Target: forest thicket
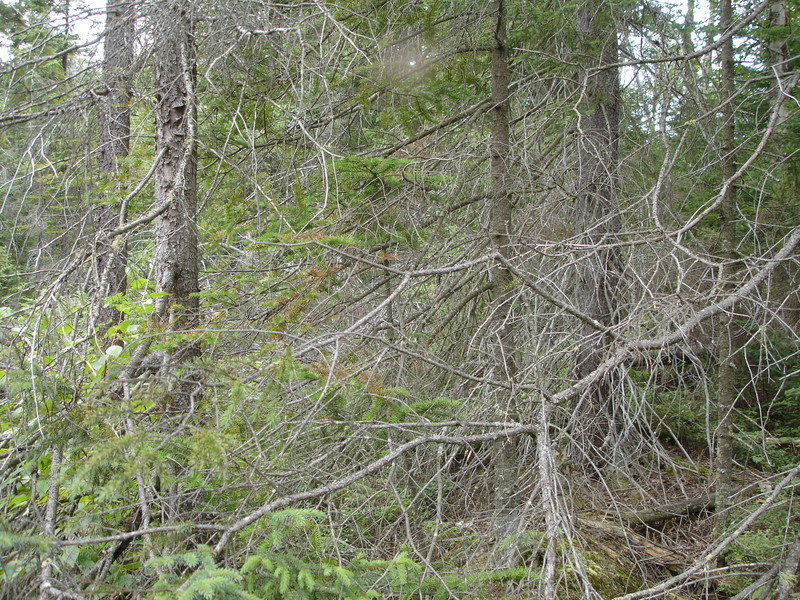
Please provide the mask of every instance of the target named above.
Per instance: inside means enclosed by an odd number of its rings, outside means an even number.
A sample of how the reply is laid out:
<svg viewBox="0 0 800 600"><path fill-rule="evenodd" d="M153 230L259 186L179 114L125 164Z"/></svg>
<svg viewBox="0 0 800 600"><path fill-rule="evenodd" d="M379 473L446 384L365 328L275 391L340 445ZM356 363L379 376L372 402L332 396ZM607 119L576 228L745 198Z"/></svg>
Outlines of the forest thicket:
<svg viewBox="0 0 800 600"><path fill-rule="evenodd" d="M77 0L2 0L0 21L0 598L15 599L480 599L799 598L800 549L800 160L799 45L797 0L715 0L676 6L664 0L107 0L106 6Z"/></svg>

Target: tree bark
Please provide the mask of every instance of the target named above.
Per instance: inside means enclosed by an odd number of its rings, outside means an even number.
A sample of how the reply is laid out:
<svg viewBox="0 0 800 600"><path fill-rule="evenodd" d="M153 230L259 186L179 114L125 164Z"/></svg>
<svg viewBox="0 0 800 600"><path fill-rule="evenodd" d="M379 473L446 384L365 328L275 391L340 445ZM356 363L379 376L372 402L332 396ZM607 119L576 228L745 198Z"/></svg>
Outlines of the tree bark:
<svg viewBox="0 0 800 600"><path fill-rule="evenodd" d="M105 236L120 225L125 216L119 214L120 208L117 202L122 186L117 176L120 161L128 155L130 134L131 68L133 60L134 20L133 6L126 0L109 0L106 16L106 34L104 47L103 78L107 92L101 105L98 165L101 174L107 179L106 184L111 191L101 204L93 208L93 216L95 235L94 271L96 283L93 314L94 330L102 336L109 327L120 322L121 314L115 307L104 305L105 297L126 292L127 251L124 236L119 237L113 244Z"/></svg>
<svg viewBox="0 0 800 600"><path fill-rule="evenodd" d="M777 576L776 600L788 600L793 590L797 588L798 582L798 566L800 566L800 533L798 533Z"/></svg>
<svg viewBox="0 0 800 600"><path fill-rule="evenodd" d="M617 35L610 7L605 3L580 8L577 13L577 28L581 41L583 68L579 74L580 95L575 145L577 154L575 216L579 246L588 250L578 257L575 302L582 315L610 327L616 321L619 268L617 251L609 245L619 228L616 203L619 115L619 73L616 67L601 68L617 62L618 50ZM576 464L595 469L611 460L609 444L613 442L615 427L611 376L606 376L590 387L574 406L571 453ZM596 369L604 359L610 339L587 322L581 322L578 329L579 340L575 368L575 378L581 379Z"/></svg>
<svg viewBox="0 0 800 600"><path fill-rule="evenodd" d="M721 513L728 507L732 490L733 446L732 429L732 414L737 395L736 376L737 367L736 362L738 347L732 309L721 318L718 346L719 360L715 470L716 500L717 511ZM721 114L722 118L721 145L723 182L733 180L737 169L735 151L735 135L733 99L734 95L734 68L733 41L730 37L722 46L720 51L721 69ZM726 292L735 288L733 278L736 268L736 190L734 185L726 185L720 205L722 270L722 284ZM724 34L732 26L732 11L731 0L720 0L720 33ZM716 525L721 526L721 519Z"/></svg>
<svg viewBox="0 0 800 600"><path fill-rule="evenodd" d="M788 48L784 31L787 26L787 20L786 5L784 0L773 0L770 5L769 20L770 39L769 44L769 61L776 79L774 87L775 102L781 103L780 110L779 122L784 123L789 116L789 109L783 99L782 79L789 71L787 63L788 55Z"/></svg>
<svg viewBox="0 0 800 600"><path fill-rule="evenodd" d="M506 39L506 13L505 0L495 0L492 27L491 72L491 139L490 154L491 188L488 215L488 232L492 248L508 261L513 253L510 231L513 211L508 164L510 145L509 106L509 82L508 53ZM494 407L496 418L503 421L516 419L514 403L513 384L517 372L511 315L512 295L509 287L513 276L503 264L497 263L491 268L490 277L492 304L490 330L490 342L495 378L509 382L513 389L494 389ZM517 516L513 501L517 477L517 452L514 440L503 440L494 444L492 458L494 482L495 536L498 541L516 532ZM508 567L511 559L507 556L501 560Z"/></svg>
<svg viewBox="0 0 800 600"><path fill-rule="evenodd" d="M196 184L195 102L194 95L195 65L194 31L190 2L181 1L158 3L156 9L154 66L156 155L160 156L155 176L155 201L158 206L168 205L166 210L155 219L155 264L156 290L168 294L160 299L156 314L162 324L175 328L189 328L196 324L198 313L198 252Z"/></svg>

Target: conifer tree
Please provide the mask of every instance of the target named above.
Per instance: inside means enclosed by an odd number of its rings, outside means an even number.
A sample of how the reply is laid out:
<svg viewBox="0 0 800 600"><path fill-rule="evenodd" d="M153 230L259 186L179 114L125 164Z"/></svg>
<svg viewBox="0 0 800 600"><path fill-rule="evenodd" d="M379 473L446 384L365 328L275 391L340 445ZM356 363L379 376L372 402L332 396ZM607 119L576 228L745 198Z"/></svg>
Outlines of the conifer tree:
<svg viewBox="0 0 800 600"><path fill-rule="evenodd" d="M506 262L513 257L513 223L512 184L510 173L509 79L508 54L506 28L507 12L505 0L497 0L492 5L493 13L491 21L491 123L490 160L491 182L488 216L488 230L491 246ZM517 374L517 350L514 343L513 305L516 294L510 288L512 275L502 263L495 263L490 273L492 305L490 330L493 366L491 371L496 380L506 382L507 388L494 390L495 413L499 421L509 421L518 419L513 390ZM499 541L516 533L519 526L519 515L514 503L517 481L517 453L514 439L497 442L492 453L495 495L494 500L496 535ZM513 562L508 556L509 552L498 552L497 556L506 555L502 560L508 567Z"/></svg>
<svg viewBox="0 0 800 600"><path fill-rule="evenodd" d="M155 128L157 165L155 175L155 204L162 212L155 218L155 291L167 293L160 300L156 315L161 324L177 328L191 327L198 319L198 250L196 180L197 163L195 74L194 3L182 0L158 3L154 7L154 46Z"/></svg>
<svg viewBox="0 0 800 600"><path fill-rule="evenodd" d="M101 335L106 328L119 322L121 315L115 307L105 305L104 301L106 297L124 293L126 289L126 273L127 251L124 238L119 238L113 244L106 238L107 234L125 222L124 208L118 200L125 188L119 180L119 167L129 151L131 87L135 17L133 4L123 0L110 0L106 12L106 29L103 65L103 81L106 87L100 111L100 130L98 154L98 168L106 177L107 198L102 199L94 208L94 226L96 239L93 257L96 285L93 316L95 325Z"/></svg>
<svg viewBox="0 0 800 600"><path fill-rule="evenodd" d="M617 211L618 149L620 97L619 70L615 65L618 60L617 30L611 5L605 0L599 3L588 3L579 7L576 14L576 27L580 42L579 100L576 109L578 115L575 130L576 168L575 213L576 235L580 247L586 250L576 255L578 276L575 292L575 306L586 318L581 322L574 376L580 380L592 374L604 360L610 340L608 329L615 324L620 301L618 281L620 274L618 250L613 246L620 228ZM604 374L576 400L573 433L573 459L593 471L613 458L609 455L614 445L615 392L611 374Z"/></svg>

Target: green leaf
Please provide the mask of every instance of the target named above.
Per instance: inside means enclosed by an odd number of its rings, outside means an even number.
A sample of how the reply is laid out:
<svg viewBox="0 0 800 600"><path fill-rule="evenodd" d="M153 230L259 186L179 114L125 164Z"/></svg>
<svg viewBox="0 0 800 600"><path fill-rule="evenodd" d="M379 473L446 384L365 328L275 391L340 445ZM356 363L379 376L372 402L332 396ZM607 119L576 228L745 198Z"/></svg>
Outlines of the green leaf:
<svg viewBox="0 0 800 600"><path fill-rule="evenodd" d="M30 494L19 494L10 498L7 505L8 509L12 509L21 505L25 504L30 498Z"/></svg>
<svg viewBox="0 0 800 600"><path fill-rule="evenodd" d="M123 351L122 346L116 345L111 345L106 350L106 356L114 358L119 358Z"/></svg>
<svg viewBox="0 0 800 600"><path fill-rule="evenodd" d="M150 284L149 280L145 278L139 278L130 282L129 289L133 291L143 291L147 290Z"/></svg>
<svg viewBox="0 0 800 600"><path fill-rule="evenodd" d="M104 354L94 359L90 364L91 368L95 373L101 371L106 364L107 360L107 356Z"/></svg>
<svg viewBox="0 0 800 600"><path fill-rule="evenodd" d="M79 550L77 546L66 546L62 549L59 561L63 567L71 567L76 564L79 554Z"/></svg>

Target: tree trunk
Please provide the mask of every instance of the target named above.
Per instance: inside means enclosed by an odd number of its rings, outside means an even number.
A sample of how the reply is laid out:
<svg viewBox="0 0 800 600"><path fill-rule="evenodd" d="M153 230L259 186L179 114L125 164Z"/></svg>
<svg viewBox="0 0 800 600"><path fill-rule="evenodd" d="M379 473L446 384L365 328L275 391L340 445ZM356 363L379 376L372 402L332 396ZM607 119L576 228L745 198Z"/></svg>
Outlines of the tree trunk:
<svg viewBox="0 0 800 600"><path fill-rule="evenodd" d="M610 245L619 229L616 202L619 114L619 73L617 67L597 68L617 62L618 47L617 36L610 7L606 4L581 8L577 14L577 30L582 42L583 70L579 73L580 93L576 139L577 152L575 217L579 246L588 250L578 257L578 276L575 293L575 305L587 317L605 326L611 326L616 321L619 268L617 251ZM591 386L575 405L572 433L572 453L576 464L595 467L603 465L611 459L609 444L614 441L614 411L611 377L607 376ZM583 378L596 369L605 356L609 342L608 336L586 322L579 324L579 337L575 371L576 378Z"/></svg>
<svg viewBox="0 0 800 600"><path fill-rule="evenodd" d="M508 260L513 254L510 232L513 208L510 187L508 163L510 143L509 108L509 75L506 39L506 13L505 0L495 0L492 27L491 76L492 106L490 115L491 123L491 145L490 150L491 190L488 217L488 232L492 248ZM513 385L517 371L511 314L512 297L509 287L512 277L507 268L497 262L490 271L492 305L490 331L494 377ZM492 458L494 482L495 536L499 540L515 533L518 519L513 500L517 477L517 450L513 439L495 443ZM498 389L494 391L494 408L497 419L503 421L516 419L513 390ZM505 557L501 562L510 563L510 557Z"/></svg>
<svg viewBox="0 0 800 600"><path fill-rule="evenodd" d="M695 72L696 65L691 61L685 60L682 65L683 75L683 92L686 97L686 104L683 110L690 110L692 116L696 114L699 101L700 91L698 78ZM689 55L695 52L694 36L696 27L695 18L695 10L696 0L687 0L687 7L683 25L681 29L682 50L685 55Z"/></svg>
<svg viewBox="0 0 800 600"><path fill-rule="evenodd" d="M101 174L109 180L105 183L112 191L104 203L93 208L95 236L94 266L96 282L93 313L94 329L101 336L109 327L119 323L122 314L114 308L103 305L105 297L126 292L126 274L127 250L124 238L120 237L114 244L110 243L105 236L120 225L125 216L119 214L120 208L115 200L119 198L122 187L117 175L120 160L128 155L130 131L131 67L133 60L134 19L133 7L127 0L109 0L107 8L103 71L103 79L107 92L101 107L98 164Z"/></svg>
<svg viewBox="0 0 800 600"><path fill-rule="evenodd" d="M736 360L737 347L735 325L732 311L721 318L718 346L719 358L718 393L715 474L716 480L716 507L718 512L724 511L729 505L732 488L732 413L737 395L736 376L737 367ZM734 92L734 70L733 41L730 37L722 46L720 51L721 69L721 114L722 118L721 145L723 181L730 182L736 174L734 111L733 102ZM724 188L720 206L722 259L723 263L722 273L723 289L734 290L733 276L735 272L736 248L736 189L731 183ZM720 34L724 35L732 26L732 11L731 0L720 0Z"/></svg>
<svg viewBox="0 0 800 600"><path fill-rule="evenodd" d="M189 328L196 324L198 314L198 239L196 221L196 163L194 82L195 78L195 56L193 22L188 1L156 4L154 81L155 85L156 153L159 158L155 178L155 201L158 206L166 206L166 210L155 220L155 255L156 291L169 294L159 299L156 315L162 324L175 328Z"/></svg>
<svg viewBox="0 0 800 600"><path fill-rule="evenodd" d="M787 73L789 69L787 64L788 52L785 29L787 25L786 5L784 0L773 0L770 5L769 20L770 37L769 46L769 63L772 67L776 81L774 86L775 102L781 102L779 122L784 123L789 116L789 110L783 99L782 79Z"/></svg>

